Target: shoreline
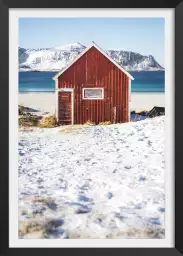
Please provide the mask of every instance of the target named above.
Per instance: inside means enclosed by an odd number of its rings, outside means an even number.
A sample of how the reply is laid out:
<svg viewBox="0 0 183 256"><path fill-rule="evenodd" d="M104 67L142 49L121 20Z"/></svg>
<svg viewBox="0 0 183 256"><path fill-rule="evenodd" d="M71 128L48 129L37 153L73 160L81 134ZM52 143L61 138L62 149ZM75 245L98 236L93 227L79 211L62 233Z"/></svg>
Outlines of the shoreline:
<svg viewBox="0 0 183 256"><path fill-rule="evenodd" d="M55 92L19 92L18 99L18 104L38 110L51 113L55 113L55 107L56 101L55 96ZM163 92L132 92L131 95L130 110L133 111L133 110L138 111L147 111L151 110L154 106L161 107L165 107L165 93Z"/></svg>
<svg viewBox="0 0 183 256"><path fill-rule="evenodd" d="M26 69L19 69L18 72L56 72L56 73L60 71L60 69L54 70L44 70L46 69L42 70L38 70ZM157 69L157 70L155 69L153 70L126 70L129 72L165 72L165 69Z"/></svg>
<svg viewBox="0 0 183 256"><path fill-rule="evenodd" d="M134 94L137 93L138 94L142 94L140 93L145 94L147 93L148 95L149 93L152 94L154 93L155 94L163 93L164 95L165 91L135 91L130 93ZM55 93L55 91L19 91L19 94L34 93Z"/></svg>

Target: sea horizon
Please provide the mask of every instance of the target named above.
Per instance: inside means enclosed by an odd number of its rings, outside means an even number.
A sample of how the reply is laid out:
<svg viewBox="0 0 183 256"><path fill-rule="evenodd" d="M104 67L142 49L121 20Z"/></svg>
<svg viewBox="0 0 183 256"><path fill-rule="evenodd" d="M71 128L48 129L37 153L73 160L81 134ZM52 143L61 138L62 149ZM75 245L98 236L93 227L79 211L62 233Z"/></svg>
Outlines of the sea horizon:
<svg viewBox="0 0 183 256"><path fill-rule="evenodd" d="M47 71L41 72L25 72L20 71L19 74L19 93L25 93L32 92L32 93L36 92L41 93L46 92L48 93L55 92L55 83L52 79L52 77L58 72L45 72ZM165 71L134 71L129 73L135 78L132 82L132 93L164 93L165 91L165 81L164 77L165 75Z"/></svg>

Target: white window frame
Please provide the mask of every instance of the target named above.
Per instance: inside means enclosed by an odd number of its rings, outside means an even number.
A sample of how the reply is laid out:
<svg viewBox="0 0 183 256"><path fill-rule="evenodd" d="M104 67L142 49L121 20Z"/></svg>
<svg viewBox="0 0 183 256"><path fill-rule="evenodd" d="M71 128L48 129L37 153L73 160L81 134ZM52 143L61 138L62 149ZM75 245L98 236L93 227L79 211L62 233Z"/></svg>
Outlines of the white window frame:
<svg viewBox="0 0 183 256"><path fill-rule="evenodd" d="M104 99L104 88L98 87L93 88L89 88L85 87L87 88L82 88L82 99L85 100L100 100ZM99 98L93 97L89 98L85 98L85 90L88 90L86 89L95 90L102 90L102 96Z"/></svg>

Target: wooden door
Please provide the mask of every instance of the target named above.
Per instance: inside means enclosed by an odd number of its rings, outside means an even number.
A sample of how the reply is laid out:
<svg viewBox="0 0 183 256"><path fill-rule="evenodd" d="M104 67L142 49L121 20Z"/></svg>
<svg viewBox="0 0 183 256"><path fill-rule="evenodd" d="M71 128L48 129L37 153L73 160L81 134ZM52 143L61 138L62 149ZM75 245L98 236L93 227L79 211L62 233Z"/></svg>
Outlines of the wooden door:
<svg viewBox="0 0 183 256"><path fill-rule="evenodd" d="M60 93L59 91L59 123L64 124L72 124L72 92L61 91Z"/></svg>

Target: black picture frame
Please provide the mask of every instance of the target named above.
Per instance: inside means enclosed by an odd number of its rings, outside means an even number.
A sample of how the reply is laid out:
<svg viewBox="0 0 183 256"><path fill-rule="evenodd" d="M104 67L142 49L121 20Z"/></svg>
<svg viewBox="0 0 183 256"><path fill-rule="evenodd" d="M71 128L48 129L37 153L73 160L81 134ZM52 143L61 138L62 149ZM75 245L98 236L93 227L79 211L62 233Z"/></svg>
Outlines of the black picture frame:
<svg viewBox="0 0 183 256"><path fill-rule="evenodd" d="M183 222L182 218L183 214L183 209L181 200L183 174L182 168L182 151L183 139L182 132L183 116L182 112L183 104L182 98L183 92L182 76L183 38L183 33L182 29L183 19L183 1L181 4L180 0L164 1L166 0L150 1L143 0L135 1L118 1L116 0L108 2L104 5L102 1L86 1L82 0L76 1L41 1L19 0L15 1L11 0L0 1L0 25L1 29L0 48L1 52L0 56L1 66L0 84L1 88L0 97L0 137L1 158L0 173L0 253L3 255L40 255L40 253L46 256L52 253L56 255L65 255L69 254L80 255L97 255L101 254L110 255L114 253L117 255L149 255L178 255L183 254ZM9 108L9 90L8 86L9 82L9 40L13 40L13 38L9 39L9 8L175 8L175 138L175 221L175 248L91 248L9 248L9 184L9 147L12 147L9 144L9 116L8 112Z"/></svg>

